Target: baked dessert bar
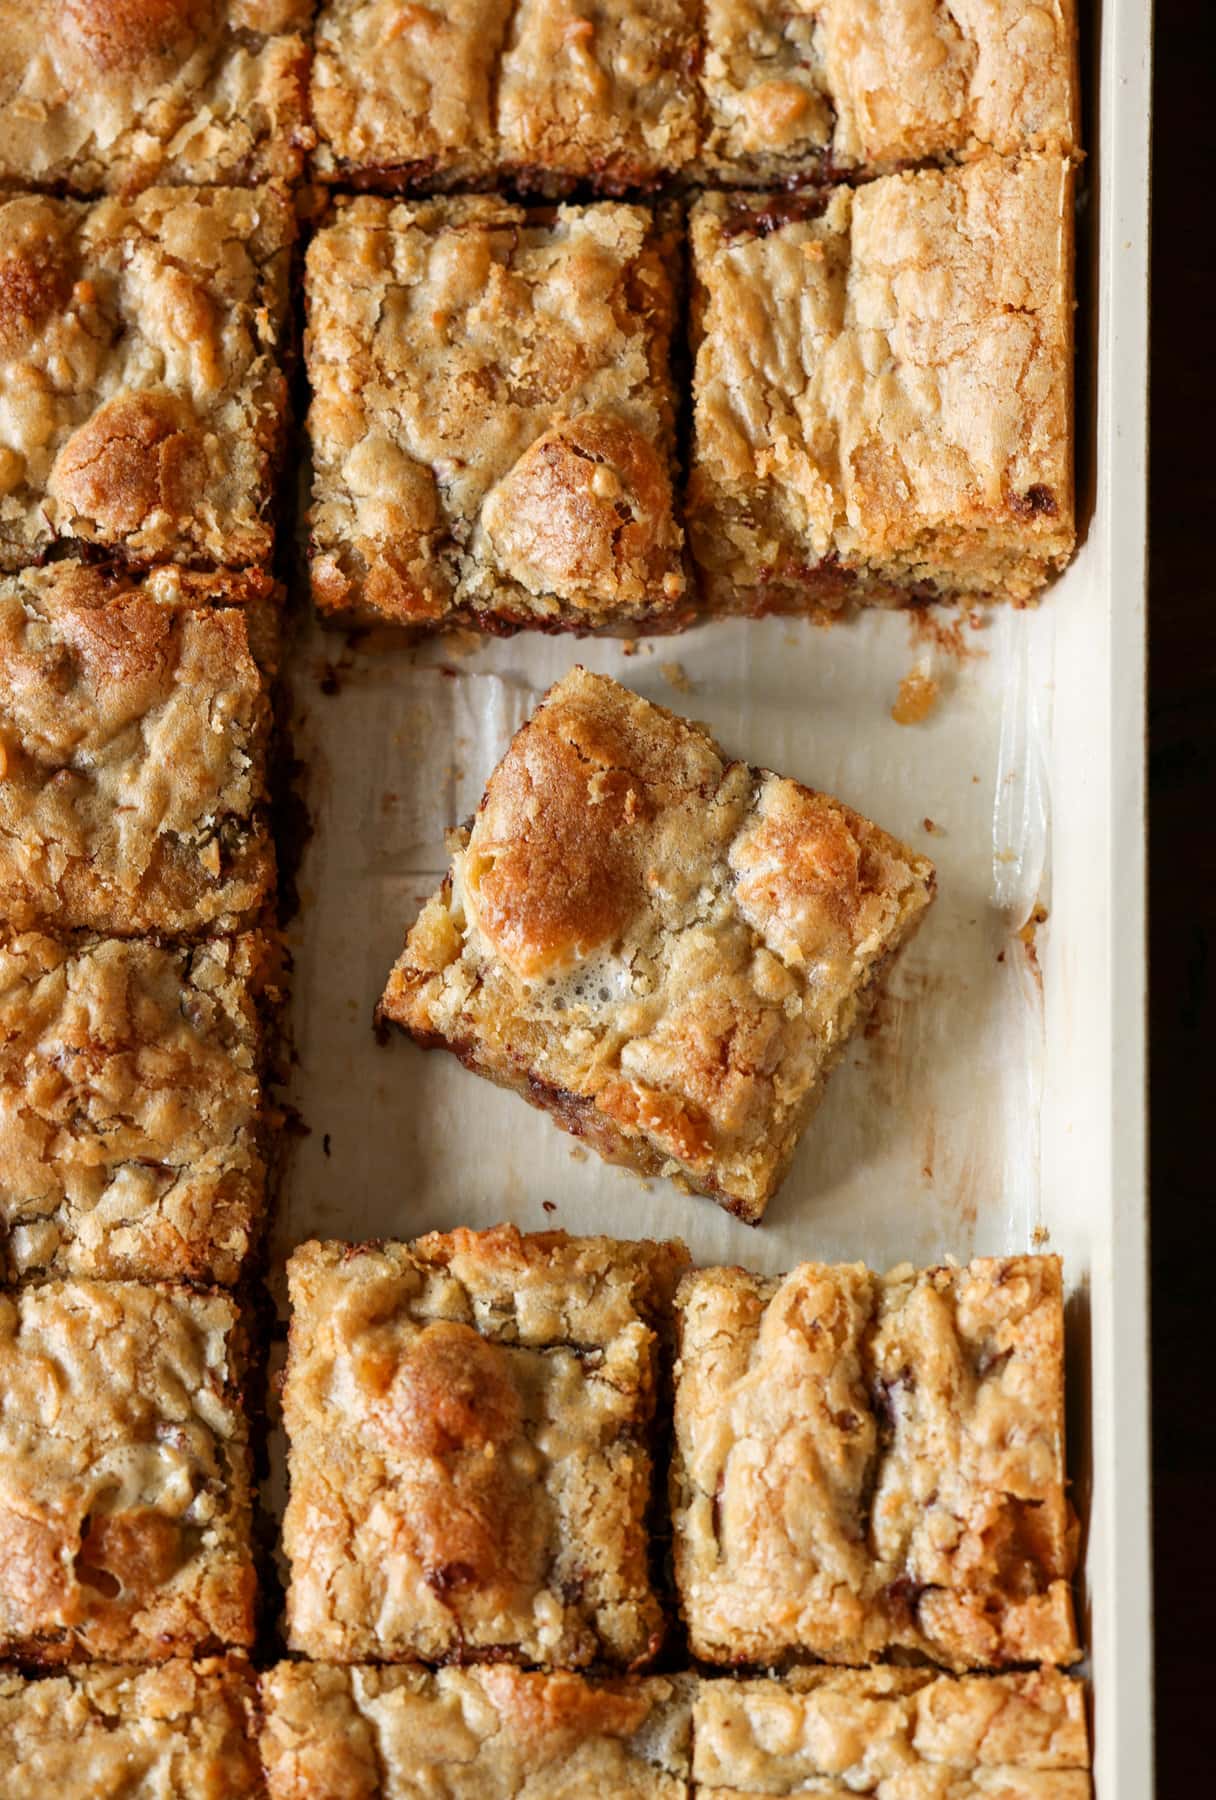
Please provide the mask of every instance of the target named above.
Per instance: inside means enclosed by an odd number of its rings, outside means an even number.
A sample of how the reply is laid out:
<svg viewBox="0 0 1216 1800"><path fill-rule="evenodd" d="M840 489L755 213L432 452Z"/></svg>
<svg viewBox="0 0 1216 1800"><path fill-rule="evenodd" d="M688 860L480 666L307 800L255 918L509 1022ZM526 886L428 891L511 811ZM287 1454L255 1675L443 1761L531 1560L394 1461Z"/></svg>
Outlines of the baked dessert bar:
<svg viewBox="0 0 1216 1800"><path fill-rule="evenodd" d="M395 0L324 0L318 16L311 100L319 141L313 165L322 179L389 191L479 185L506 178L514 187L558 195L579 184L605 194L644 189L692 164L698 147L697 6L688 0L524 0L443 0L443 4L402 6Z"/></svg>
<svg viewBox="0 0 1216 1800"><path fill-rule="evenodd" d="M317 16L310 100L318 140L312 167L325 180L397 191L419 186L442 187L488 181L496 165L494 97L499 55L512 9L512 0L440 0L424 6L392 0L321 0Z"/></svg>
<svg viewBox="0 0 1216 1800"><path fill-rule="evenodd" d="M182 934L235 927L258 909L272 890L275 861L265 815L265 755L270 716L263 671L273 660L272 582L265 576L192 575L164 567L141 578L72 561L0 577L0 916L15 931L52 923L57 931Z"/></svg>
<svg viewBox="0 0 1216 1800"><path fill-rule="evenodd" d="M742 0L706 0L700 79L704 102L702 165L712 181L778 183L819 179L843 170L887 171L918 161L967 157L986 150L1011 155L1029 149L1075 153L1078 130L1076 63L1077 20L1073 0L999 0L982 7L951 7L939 0Z"/></svg>
<svg viewBox="0 0 1216 1800"><path fill-rule="evenodd" d="M603 194L650 188L691 166L698 147L698 102L695 73L699 57L699 0L520 0L514 10L497 83L499 152L506 177L519 185L556 194L584 182Z"/></svg>
<svg viewBox="0 0 1216 1800"><path fill-rule="evenodd" d="M239 1401L240 1328L237 1309L229 1297L165 1285L65 1281L6 1290L0 1299L0 1654L47 1665L74 1659L153 1661L251 1643L254 1589L245 1424Z"/></svg>
<svg viewBox="0 0 1216 1800"><path fill-rule="evenodd" d="M765 1278L737 1269L701 1270L681 1283L672 1489L677 1581L693 1654L715 1663L768 1663L792 1654L862 1664L891 1649L912 1649L959 1670L1034 1662L1066 1665L1079 1657L1070 1588L1076 1545L1063 1468L1063 1308L1060 1264L1054 1257L1019 1256L877 1277L860 1265L803 1264L783 1278Z"/></svg>
<svg viewBox="0 0 1216 1800"><path fill-rule="evenodd" d="M86 936L64 942L40 933L0 934L0 1266L8 1280L53 1274L235 1282L262 1214L265 1174L260 1138L262 1113L260 1001L272 974L268 944L253 935L174 945Z"/></svg>
<svg viewBox="0 0 1216 1800"><path fill-rule="evenodd" d="M153 182L242 183L298 176L311 135L306 125L307 31L313 0L101 0L24 0L5 9L5 41L0 56L0 184L62 186L79 193L132 192Z"/></svg>
<svg viewBox="0 0 1216 1800"><path fill-rule="evenodd" d="M777 1680L709 1680L698 1683L694 1704L694 1792L707 1800L742 1800L746 1796L836 1795L867 1794L885 1800L962 1800L969 1796L1001 1796L1003 1800L1088 1800L1091 1790L1083 1684L1053 1670L958 1679L921 1668L876 1668L858 1672L805 1668Z"/></svg>
<svg viewBox="0 0 1216 1800"><path fill-rule="evenodd" d="M728 760L705 729L577 667L548 693L491 777L476 819L455 835L452 872L415 922L381 1001L381 1012L424 1046L451 1049L470 1067L539 1105L604 1156L650 1174L671 1175L755 1223L781 1180L830 1069L863 1013L892 954L910 936L934 894L933 866L841 803L772 773Z"/></svg>
<svg viewBox="0 0 1216 1800"><path fill-rule="evenodd" d="M684 1800L689 1792L689 1716L692 1681L687 1677L624 1678L592 1682L572 1672L527 1672L503 1663L471 1668L342 1668L283 1662L262 1677L262 1754L272 1800L410 1800L425 1790L478 1800L517 1800L517 1796L610 1796L612 1800Z"/></svg>
<svg viewBox="0 0 1216 1800"><path fill-rule="evenodd" d="M679 258L675 227L642 208L611 203L538 212L485 196L397 205L370 196L339 204L333 222L314 238L307 255L307 359L313 394L308 423L314 461L311 586L321 612L377 618L424 630L463 620L487 629L665 630L687 621L681 535L672 505L673 394L668 365L674 301L671 264Z"/></svg>
<svg viewBox="0 0 1216 1800"><path fill-rule="evenodd" d="M1072 172L1065 160L1044 154L1015 161L988 158L945 171L920 170L813 197L705 196L691 212L695 336L694 434L687 523L707 598L720 611L832 611L851 601L905 602L972 595L1027 601L1067 562L1074 544L1072 445Z"/></svg>
<svg viewBox="0 0 1216 1800"><path fill-rule="evenodd" d="M284 1402L292 1486L282 1534L291 1569L287 1608L289 1647L316 1659L408 1661L511 1659L551 1666L644 1665L660 1646L664 1618L650 1582L646 1523L653 1482L649 1438L654 1399L657 1324L687 1256L683 1247L501 1229L427 1236L410 1245L304 1244L287 1265L292 1310Z"/></svg>
<svg viewBox="0 0 1216 1800"><path fill-rule="evenodd" d="M106 199L92 205L27 194L0 203L0 568L21 568L66 539L139 564L168 560L241 566L267 560L274 540L268 510L285 418L286 382L281 370L294 216L290 195L277 189L152 188L132 200Z"/></svg>
<svg viewBox="0 0 1216 1800"><path fill-rule="evenodd" d="M35 1680L0 1671L0 1787L8 1800L250 1800L264 1794L253 1716L257 1686L246 1660L235 1656L191 1662L181 1658L148 1667L80 1665Z"/></svg>

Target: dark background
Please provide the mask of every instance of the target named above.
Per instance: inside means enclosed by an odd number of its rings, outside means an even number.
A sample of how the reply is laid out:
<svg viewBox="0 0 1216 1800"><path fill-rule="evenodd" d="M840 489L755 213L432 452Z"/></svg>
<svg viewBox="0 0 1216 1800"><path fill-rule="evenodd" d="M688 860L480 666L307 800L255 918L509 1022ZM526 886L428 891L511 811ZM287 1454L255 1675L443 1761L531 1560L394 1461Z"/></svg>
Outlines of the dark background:
<svg viewBox="0 0 1216 1800"><path fill-rule="evenodd" d="M1158 1800L1188 1800L1216 1792L1216 1759L1209 1748L1216 1700L1216 1278L1210 1258L1216 1179L1212 1146L1216 1128L1213 986L1216 951L1216 835L1212 794L1216 754L1216 456L1212 442L1216 258L1216 104L1209 0L1157 0L1155 33L1150 516L1150 777L1151 1183Z"/></svg>

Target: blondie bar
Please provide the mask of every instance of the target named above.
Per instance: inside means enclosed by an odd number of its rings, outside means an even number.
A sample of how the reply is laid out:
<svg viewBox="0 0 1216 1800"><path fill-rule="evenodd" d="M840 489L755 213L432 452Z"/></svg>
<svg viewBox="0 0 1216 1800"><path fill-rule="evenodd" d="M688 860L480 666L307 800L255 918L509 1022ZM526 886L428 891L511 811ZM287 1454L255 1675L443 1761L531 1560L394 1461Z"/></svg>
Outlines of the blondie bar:
<svg viewBox="0 0 1216 1800"><path fill-rule="evenodd" d="M512 9L512 0L442 0L442 4L401 4L399 0L320 0L311 81L311 110L318 138L313 167L322 179L393 191L486 182L496 165L494 95L499 55Z"/></svg>
<svg viewBox="0 0 1216 1800"><path fill-rule="evenodd" d="M270 975L268 946L254 936L207 939L194 946L84 937L66 943L38 933L0 934L0 1267L9 1280L51 1274L235 1282L262 1214L265 1174L259 1131L262 1114L260 1000Z"/></svg>
<svg viewBox="0 0 1216 1800"><path fill-rule="evenodd" d="M997 0L985 6L953 6L935 0L707 0L700 77L705 109L702 164L713 181L778 183L819 178L843 170L881 171L928 159L953 159L988 150L1008 155L1035 148L1073 154L1078 136L1075 0Z"/></svg>
<svg viewBox="0 0 1216 1800"><path fill-rule="evenodd" d="M554 688L514 739L471 825L456 834L452 873L416 920L381 1002L381 1012L423 1044L453 1050L469 1067L528 1098L609 1159L677 1179L755 1222L781 1180L826 1078L892 955L917 924L934 893L933 866L841 803L766 771L728 760L706 730L578 667Z"/></svg>
<svg viewBox="0 0 1216 1800"><path fill-rule="evenodd" d="M690 540L710 605L724 611L832 611L852 601L894 602L981 595L1026 602L1067 562L1074 544L1072 444L1072 172L1062 158L1043 154L1014 161L990 157L946 171L920 170L813 197L707 196L692 209L694 275L694 438L687 518Z"/></svg>
<svg viewBox="0 0 1216 1800"><path fill-rule="evenodd" d="M231 928L259 909L273 887L274 857L265 815L265 756L270 714L262 667L273 660L272 583L265 576L202 576L164 567L140 578L71 561L0 578L0 918L15 931L50 923L58 930L177 934Z"/></svg>
<svg viewBox="0 0 1216 1800"><path fill-rule="evenodd" d="M650 1582L646 1521L653 1486L649 1436L654 1400L657 1325L687 1255L682 1246L521 1234L504 1228L424 1237L412 1245L304 1244L288 1263L292 1315L284 1400L291 1484L283 1537L291 1568L287 1612L290 1647L318 1659L408 1661L513 1659L554 1666L645 1664L662 1640L663 1616Z"/></svg>
<svg viewBox="0 0 1216 1800"><path fill-rule="evenodd" d="M507 178L522 186L558 195L581 182L604 194L648 189L691 166L698 147L698 99L695 74L699 53L699 0L520 0L514 10L497 83L499 154Z"/></svg>
<svg viewBox="0 0 1216 1800"><path fill-rule="evenodd" d="M0 1654L46 1664L85 1659L150 1661L251 1643L254 1590L245 1423L239 1403L239 1316L229 1297L162 1285L65 1281L6 1290L0 1298Z"/></svg>
<svg viewBox="0 0 1216 1800"><path fill-rule="evenodd" d="M153 182L240 183L298 176L311 135L306 123L307 31L313 0L26 0L4 8L5 39L0 54L0 185L65 187L77 193L132 192Z"/></svg>
<svg viewBox="0 0 1216 1800"><path fill-rule="evenodd" d="M154 188L129 201L112 198L93 204L26 195L0 202L0 568L20 568L66 539L142 564L168 560L241 566L266 560L274 542L268 510L284 424L287 386L281 368L294 214L289 195L276 189Z"/></svg>
<svg viewBox="0 0 1216 1800"><path fill-rule="evenodd" d="M1067 1664L1079 1657L1070 1588L1076 1545L1063 1468L1063 1308L1060 1264L1052 1257L1020 1256L876 1277L859 1265L804 1264L784 1278L766 1279L735 1268L700 1271L681 1283L672 1487L677 1581L694 1654L714 1663L764 1663L795 1653L860 1664L894 1648L912 1649L960 1670L1028 1662Z"/></svg>
<svg viewBox="0 0 1216 1800"><path fill-rule="evenodd" d="M176 1659L150 1667L75 1665L56 1675L32 1679L0 1672L0 1788L8 1800L258 1800L264 1793L253 1715L256 1696L254 1676L242 1657L193 1661Z"/></svg>
<svg viewBox="0 0 1216 1800"><path fill-rule="evenodd" d="M642 208L611 203L533 212L488 196L404 204L363 196L343 204L307 252L307 357L313 395L308 421L314 463L311 588L322 612L385 619L418 629L464 620L488 630L669 628L687 618L681 535L672 503L673 393L668 364L673 312L674 227Z"/></svg>
<svg viewBox="0 0 1216 1800"><path fill-rule="evenodd" d="M987 1795L1007 1800L1088 1800L1091 1790L1083 1684L1054 1670L958 1678L906 1667L843 1672L809 1668L795 1670L781 1680L700 1681L694 1698L694 1792L706 1800L742 1800L756 1795L871 1795L880 1800L954 1800Z"/></svg>
<svg viewBox="0 0 1216 1800"><path fill-rule="evenodd" d="M340 1668L284 1662L262 1677L263 1753L271 1800L412 1800L425 1790L470 1800L597 1796L604 1800L684 1800L689 1792L689 1707L692 1682L688 1677L625 1678L592 1682L572 1672L525 1672L503 1663L473 1668Z"/></svg>

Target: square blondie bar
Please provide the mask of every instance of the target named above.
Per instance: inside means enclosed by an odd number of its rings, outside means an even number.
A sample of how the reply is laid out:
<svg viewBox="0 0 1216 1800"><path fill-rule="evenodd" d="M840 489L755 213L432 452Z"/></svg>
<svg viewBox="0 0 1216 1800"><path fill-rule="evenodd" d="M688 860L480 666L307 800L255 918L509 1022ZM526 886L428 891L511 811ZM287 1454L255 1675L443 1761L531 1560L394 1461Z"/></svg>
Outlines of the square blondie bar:
<svg viewBox="0 0 1216 1800"><path fill-rule="evenodd" d="M832 611L855 600L891 603L976 596L1028 601L1067 562L1074 544L1072 381L1072 171L1064 159L1044 155L1015 160L988 158L945 171L920 170L825 195L755 198L711 194L696 204L691 219L694 277L694 435L686 524L707 600L718 611Z"/></svg>
<svg viewBox="0 0 1216 1800"><path fill-rule="evenodd" d="M981 7L950 6L939 0L706 0L700 80L704 103L702 167L714 183L779 183L817 180L845 170L884 171L927 160L953 160L990 150L1007 156L1034 149L1074 154L1078 135L1077 26L1074 0L999 0Z"/></svg>
<svg viewBox="0 0 1216 1800"><path fill-rule="evenodd" d="M66 540L139 564L163 561L240 566L265 561L273 548L273 526L268 514L285 421L286 381L281 368L294 214L289 194L278 189L152 188L130 201L113 198L91 204L27 195L0 201L0 568L20 569Z"/></svg>
<svg viewBox="0 0 1216 1800"><path fill-rule="evenodd" d="M239 1400L241 1333L238 1311L229 1297L167 1286L67 1280L0 1291L0 1654L44 1665L83 1659L153 1661L251 1643L254 1589L245 1421Z"/></svg>
<svg viewBox="0 0 1216 1800"><path fill-rule="evenodd" d="M247 1661L236 1656L191 1662L180 1658L149 1667L81 1665L35 1679L0 1671L0 1789L8 1800L155 1800L258 1800L264 1791L253 1719L257 1684Z"/></svg>
<svg viewBox="0 0 1216 1800"><path fill-rule="evenodd" d="M475 820L455 835L452 873L415 922L381 1003L381 1013L425 1046L451 1049L471 1068L538 1104L604 1156L650 1174L669 1174L754 1222L781 1181L829 1071L861 1018L892 955L914 930L934 894L933 866L841 803L771 773L728 759L704 729L578 667L548 693L495 770Z"/></svg>
<svg viewBox="0 0 1216 1800"><path fill-rule="evenodd" d="M262 1752L271 1800L411 1800L423 1789L474 1800L517 1800L520 1795L600 1797L604 1800L686 1800L688 1792L691 1679L685 1676L590 1680L570 1672L524 1672L505 1663L430 1671L417 1668L333 1667L283 1662L262 1677Z"/></svg>
<svg viewBox="0 0 1216 1800"><path fill-rule="evenodd" d="M171 946L148 941L78 937L66 943L40 933L0 934L0 1269L9 1280L55 1274L235 1282L263 1213L265 1172L260 1130L262 1119L260 1003L271 976L269 945L252 935Z"/></svg>
<svg viewBox="0 0 1216 1800"><path fill-rule="evenodd" d="M271 718L264 676L274 657L273 583L266 576L206 576L164 567L141 578L72 561L0 578L0 917L14 931L52 924L57 931L180 934L234 928L259 910L272 892L275 860L266 817L266 746Z"/></svg>
<svg viewBox="0 0 1216 1800"><path fill-rule="evenodd" d="M681 1283L672 1489L677 1583L693 1654L710 1662L756 1664L799 1655L863 1664L892 1649L913 1649L959 1670L1038 1662L1066 1665L1079 1657L1070 1586L1077 1536L1064 1485L1063 1284L1058 1258L1020 1256L876 1277L860 1265L804 1264L783 1278L765 1278L737 1269L702 1270Z"/></svg>
<svg viewBox="0 0 1216 1800"><path fill-rule="evenodd" d="M313 395L308 421L313 460L311 589L322 613L387 620L420 630L469 621L484 629L667 629L687 619L681 533L672 506L674 400L668 362L674 305L672 263L678 255L675 229L642 207L611 204L530 211L490 196L401 204L363 196L339 208L308 249L306 354Z"/></svg>
<svg viewBox="0 0 1216 1800"><path fill-rule="evenodd" d="M964 1796L999 1795L1004 1800L1088 1800L1092 1791L1083 1683L1051 1669L993 1676L950 1677L922 1668L875 1668L860 1672L802 1668L778 1680L708 1680L698 1683L694 1703L694 1794L707 1800L755 1796L871 1794L882 1800L964 1800Z"/></svg>
<svg viewBox="0 0 1216 1800"><path fill-rule="evenodd" d="M291 1571L287 1608L289 1647L320 1660L444 1661L507 1658L549 1666L640 1665L652 1658L663 1636L663 1614L651 1585L647 1518L652 1496L651 1434L658 1325L687 1257L683 1247L501 1229L427 1236L410 1245L305 1244L288 1263L292 1313L284 1399L291 1485L283 1536Z"/></svg>
<svg viewBox="0 0 1216 1800"><path fill-rule="evenodd" d="M5 35L0 54L0 185L65 187L76 193L131 192L155 182L240 184L299 176L311 134L306 123L307 45L312 0L92 0L24 0L4 10Z"/></svg>
<svg viewBox="0 0 1216 1800"><path fill-rule="evenodd" d="M582 183L601 193L618 194L649 189L689 169L696 156L699 134L696 70L699 55L698 0L520 0L512 15L497 82L499 154L506 179L533 190L559 195Z"/></svg>

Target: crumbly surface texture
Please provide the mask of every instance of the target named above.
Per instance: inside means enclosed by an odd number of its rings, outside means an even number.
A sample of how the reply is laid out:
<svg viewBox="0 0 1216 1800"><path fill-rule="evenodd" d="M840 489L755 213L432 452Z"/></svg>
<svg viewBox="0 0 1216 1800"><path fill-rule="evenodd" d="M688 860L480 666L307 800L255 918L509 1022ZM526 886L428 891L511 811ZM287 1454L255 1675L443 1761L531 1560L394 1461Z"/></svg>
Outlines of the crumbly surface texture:
<svg viewBox="0 0 1216 1800"><path fill-rule="evenodd" d="M1067 562L1074 544L1072 380L1072 174L1057 155L1014 160L986 158L956 169L900 174L824 196L756 199L711 194L693 208L691 227L694 270L694 441L687 517L691 544L710 604L725 611L831 611L851 602L982 596L1026 602Z"/></svg>
<svg viewBox="0 0 1216 1800"><path fill-rule="evenodd" d="M698 58L699 0L540 0L520 0L514 10L497 86L500 154L507 175L528 186L555 191L576 182L587 182L603 193L646 188L688 167L697 152L698 122L695 70Z"/></svg>
<svg viewBox="0 0 1216 1800"><path fill-rule="evenodd" d="M440 5L401 5L399 0L323 0L318 10L310 105L318 139L313 165L323 179L403 188L485 181L496 164L494 92L498 63L513 0L446 0Z"/></svg>
<svg viewBox="0 0 1216 1800"><path fill-rule="evenodd" d="M1063 1315L1060 1266L1056 1258L1025 1256L877 1277L860 1265L802 1265L784 1278L767 1279L736 1269L702 1270L681 1284L672 1489L677 1580L693 1653L714 1663L757 1664L805 1653L833 1662L864 1663L893 1648L913 1649L960 1670L1026 1663L1068 1664L1079 1657L1070 1590L1077 1542L1063 1470Z"/></svg>
<svg viewBox="0 0 1216 1800"><path fill-rule="evenodd" d="M609 1159L676 1178L756 1221L780 1181L833 1062L862 1016L887 961L919 921L934 892L933 866L847 807L790 780L728 760L704 729L578 667L552 689L495 770L472 826L456 834L452 872L413 926L382 1001L382 1012L424 1044L454 1050L470 1067L535 1102Z"/></svg>
<svg viewBox="0 0 1216 1800"><path fill-rule="evenodd" d="M694 1793L719 1800L751 1800L751 1796L866 1795L878 1800L1063 1800L1088 1800L1091 1791L1083 1683L1052 1670L960 1679L921 1669L876 1668L862 1672L798 1669L782 1680L709 1680L698 1683L694 1703Z"/></svg>
<svg viewBox="0 0 1216 1800"><path fill-rule="evenodd" d="M536 213L488 196L402 205L363 196L339 207L333 223L319 232L308 250L306 351L313 396L308 419L314 467L311 570L314 599L323 613L365 615L421 630L464 619L490 630L668 628L687 617L681 535L672 502L673 393L669 368L676 228L643 208L611 203Z"/></svg>
<svg viewBox="0 0 1216 1800"><path fill-rule="evenodd" d="M18 186L62 185L78 193L129 192L153 183L242 183L298 176L311 135L306 123L307 50L305 40L313 0L27 0L4 9L5 39L0 55L0 183Z"/></svg>
<svg viewBox="0 0 1216 1800"><path fill-rule="evenodd" d="M506 1227L375 1247L306 1243L290 1259L291 1329L284 1399L291 1482L283 1539L291 1567L287 1614L290 1647L322 1660L459 1661L504 1657L553 1667L645 1663L659 1647L664 1621L649 1579L646 1520L653 1487L649 1435L654 1399L657 1317L687 1257L682 1246L521 1234Z"/></svg>
<svg viewBox="0 0 1216 1800"><path fill-rule="evenodd" d="M846 169L877 171L923 160L967 157L987 150L1010 156L1028 148L1073 153L1077 140L1076 19L1073 0L873 0L706 0L701 73L704 108L702 166L717 181L802 179Z"/></svg>
<svg viewBox="0 0 1216 1800"><path fill-rule="evenodd" d="M55 1274L235 1282L263 1211L265 1171L259 1131L262 1111L260 1001L271 974L267 947L254 936L209 939L191 947L90 937L66 943L36 932L0 938L0 1257L8 1280Z"/></svg>
<svg viewBox="0 0 1216 1800"><path fill-rule="evenodd" d="M571 1672L526 1672L506 1664L432 1672L414 1668L331 1667L285 1662L262 1677L263 1733L261 1743L271 1800L419 1800L424 1794L459 1800L575 1800L576 1795L617 1800L685 1800L688 1792L691 1681L688 1677L625 1678L592 1682Z"/></svg>
<svg viewBox="0 0 1216 1800"><path fill-rule="evenodd" d="M228 1297L166 1286L69 1280L7 1290L0 1302L0 1653L43 1664L88 1659L149 1661L251 1642L253 1592L246 1429L239 1398L238 1310Z"/></svg>
<svg viewBox="0 0 1216 1800"><path fill-rule="evenodd" d="M320 140L314 164L322 178L392 188L452 186L503 179L518 187L556 195L579 183L606 194L646 188L692 164L698 142L696 5L690 0L539 0L447 0L441 7L401 6L394 0L327 0L319 12L311 105Z"/></svg>
<svg viewBox="0 0 1216 1800"><path fill-rule="evenodd" d="M57 1675L28 1679L14 1673L0 1673L0 1785L7 1800L260 1800L264 1793L253 1718L256 1693L254 1676L242 1658L175 1660L148 1667L76 1665Z"/></svg>
<svg viewBox="0 0 1216 1800"><path fill-rule="evenodd" d="M273 659L272 583L266 578L189 575L168 567L141 580L70 561L0 578L0 918L17 931L52 923L57 931L84 928L113 933L190 933L238 924L261 906L273 887L274 858L265 815L265 756L270 717L263 667Z"/></svg>
<svg viewBox="0 0 1216 1800"><path fill-rule="evenodd" d="M268 511L285 418L286 382L281 369L294 212L286 191L160 187L127 201L112 197L93 204L24 195L0 203L0 567L14 569L35 561L56 541L71 540L141 564L168 560L241 566L268 560L274 539Z"/></svg>

